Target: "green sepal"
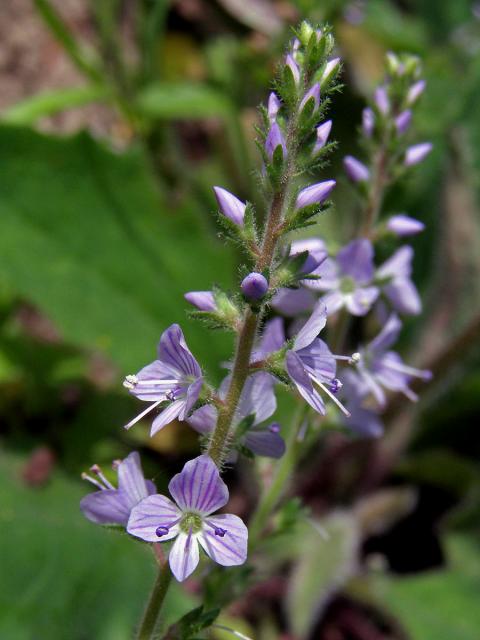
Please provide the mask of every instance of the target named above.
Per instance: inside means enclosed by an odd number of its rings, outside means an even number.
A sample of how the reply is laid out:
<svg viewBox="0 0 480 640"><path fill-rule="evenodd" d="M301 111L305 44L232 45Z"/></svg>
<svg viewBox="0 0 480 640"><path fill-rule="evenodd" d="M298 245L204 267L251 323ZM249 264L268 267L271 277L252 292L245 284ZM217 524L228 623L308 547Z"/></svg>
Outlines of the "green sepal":
<svg viewBox="0 0 480 640"><path fill-rule="evenodd" d="M186 614L170 627L164 637L170 640L195 640L196 634L210 627L215 621L220 613L220 608L205 610L204 604L196 608Z"/></svg>

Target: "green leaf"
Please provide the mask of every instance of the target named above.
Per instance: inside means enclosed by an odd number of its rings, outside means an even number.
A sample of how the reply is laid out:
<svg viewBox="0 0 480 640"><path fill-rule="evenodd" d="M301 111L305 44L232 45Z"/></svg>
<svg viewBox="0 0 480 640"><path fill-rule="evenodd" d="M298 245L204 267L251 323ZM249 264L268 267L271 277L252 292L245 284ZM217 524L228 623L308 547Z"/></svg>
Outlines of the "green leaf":
<svg viewBox="0 0 480 640"><path fill-rule="evenodd" d="M480 609L478 605L478 595L480 588L480 560L478 544L464 536L453 536L447 540L447 552L448 564L446 570L431 571L425 574L391 580L386 597L389 607L401 620L411 640L425 640L431 638L437 640L478 640L480 625Z"/></svg>
<svg viewBox="0 0 480 640"><path fill-rule="evenodd" d="M65 339L76 345L104 350L125 372L134 370L154 359L156 343L162 331L173 322L180 322L185 330L187 342L202 364L216 368L221 360L229 356L229 340L220 335L214 342L206 340L206 333L196 325L185 325L185 290L208 290L214 281L226 287L233 269L231 258L206 230L202 221L202 214L191 201L173 208L163 200L141 153L135 150L122 155L112 153L84 133L67 139L44 136L24 129L0 127L0 159L3 173L0 185L0 277L19 295L33 302L54 321Z"/></svg>
<svg viewBox="0 0 480 640"><path fill-rule="evenodd" d="M99 85L88 85L90 86L75 87L41 93L21 101L6 110L1 116L2 121L9 124L33 124L41 117L51 115L74 107L78 107L92 102L101 101L107 99L109 95L108 89Z"/></svg>
<svg viewBox="0 0 480 640"><path fill-rule="evenodd" d="M326 518L311 525L303 525L301 531L296 531L296 536L302 538L298 554L298 560L291 577L287 608L293 632L299 637L307 637L308 633L318 618L329 597L345 583L353 572L358 544L358 531L354 517L344 512L335 512Z"/></svg>
<svg viewBox="0 0 480 640"><path fill-rule="evenodd" d="M231 114L232 106L227 97L222 93L206 85L187 83L158 83L147 86L138 97L137 107L147 116L151 118L168 119L183 119L202 118L216 116L225 117Z"/></svg>

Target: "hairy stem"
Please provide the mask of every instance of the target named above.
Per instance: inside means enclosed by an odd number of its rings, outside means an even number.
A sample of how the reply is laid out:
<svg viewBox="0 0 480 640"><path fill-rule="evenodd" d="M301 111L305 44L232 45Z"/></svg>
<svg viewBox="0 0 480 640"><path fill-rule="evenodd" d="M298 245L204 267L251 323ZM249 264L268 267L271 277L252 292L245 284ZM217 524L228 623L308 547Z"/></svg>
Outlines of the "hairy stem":
<svg viewBox="0 0 480 640"><path fill-rule="evenodd" d="M160 565L156 580L148 602L145 609L141 623L136 636L136 640L150 640L154 637L155 629L157 625L159 615L172 578L172 574L167 561Z"/></svg>
<svg viewBox="0 0 480 640"><path fill-rule="evenodd" d="M367 201L362 227L359 235L368 237L371 233L380 213L383 201L385 188L387 179L386 171L387 167L387 141L384 139L373 159L372 174L372 180Z"/></svg>

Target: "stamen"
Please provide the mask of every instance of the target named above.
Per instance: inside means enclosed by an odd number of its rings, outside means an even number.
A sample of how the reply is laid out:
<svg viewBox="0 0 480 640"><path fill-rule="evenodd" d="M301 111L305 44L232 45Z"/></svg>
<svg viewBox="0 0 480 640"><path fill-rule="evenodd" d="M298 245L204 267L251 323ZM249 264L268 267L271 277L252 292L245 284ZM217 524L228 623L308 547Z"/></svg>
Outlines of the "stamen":
<svg viewBox="0 0 480 640"><path fill-rule="evenodd" d="M169 529L170 530L168 526L161 525L159 526L158 526L155 532L158 537L161 537L169 533Z"/></svg>
<svg viewBox="0 0 480 640"><path fill-rule="evenodd" d="M154 379L152 380L146 380L138 381L137 379L136 385L140 386L141 388L148 387L162 386L165 387L173 387L182 381L178 379Z"/></svg>
<svg viewBox="0 0 480 640"><path fill-rule="evenodd" d="M101 469L98 465L94 464L90 469L90 471L96 475L105 486L107 488L113 490L115 490L115 488L108 480L104 475Z"/></svg>
<svg viewBox="0 0 480 640"><path fill-rule="evenodd" d="M401 389L401 390L408 399L413 402L417 402L418 400L418 395L414 392L408 387L405 387Z"/></svg>
<svg viewBox="0 0 480 640"><path fill-rule="evenodd" d="M340 409L344 414L345 416L350 417L350 413L339 400L335 396L318 378L312 377L312 380L329 396Z"/></svg>
<svg viewBox="0 0 480 640"><path fill-rule="evenodd" d="M87 473L84 472L81 474L81 478L91 483L101 490L105 490L106 488L98 481L87 474Z"/></svg>
<svg viewBox="0 0 480 640"><path fill-rule="evenodd" d="M270 432L275 434L279 433L281 428L279 424L279 423L274 422L276 423L272 423L269 427L269 430Z"/></svg>
<svg viewBox="0 0 480 640"><path fill-rule="evenodd" d="M146 415L156 407L163 401L163 399L159 399L161 400L158 400L152 404L145 410L139 414L124 427L125 429L129 429L130 428L139 421Z"/></svg>
<svg viewBox="0 0 480 640"><path fill-rule="evenodd" d="M136 375L127 375L124 380L123 382L123 386L128 389L134 389L138 383L138 379Z"/></svg>
<svg viewBox="0 0 480 640"><path fill-rule="evenodd" d="M431 379L432 375L430 371L426 370L421 370L410 366L389 361L385 359L382 363L384 366L400 373L414 377L420 378L427 381Z"/></svg>
<svg viewBox="0 0 480 640"><path fill-rule="evenodd" d="M337 394L339 390L343 387L343 383L337 378L336 378L331 381L330 386L332 393Z"/></svg>
<svg viewBox="0 0 480 640"><path fill-rule="evenodd" d="M362 360L361 355L359 352L355 352L351 355L350 360L350 364L357 364Z"/></svg>
<svg viewBox="0 0 480 640"><path fill-rule="evenodd" d="M112 468L116 471L122 462L122 460L121 459L117 459L112 462Z"/></svg>
<svg viewBox="0 0 480 640"><path fill-rule="evenodd" d="M214 531L215 535L223 538L227 532L228 531L220 527L214 527Z"/></svg>

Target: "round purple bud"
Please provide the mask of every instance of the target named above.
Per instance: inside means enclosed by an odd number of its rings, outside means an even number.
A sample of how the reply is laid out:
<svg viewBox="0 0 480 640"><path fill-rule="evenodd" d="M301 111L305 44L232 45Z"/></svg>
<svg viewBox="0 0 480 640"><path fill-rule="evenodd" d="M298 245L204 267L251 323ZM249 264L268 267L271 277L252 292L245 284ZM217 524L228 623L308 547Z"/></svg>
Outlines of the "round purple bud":
<svg viewBox="0 0 480 640"><path fill-rule="evenodd" d="M269 286L268 282L262 274L256 272L252 272L244 278L241 284L241 288L244 295L249 299L258 300L264 297L268 290Z"/></svg>
<svg viewBox="0 0 480 640"><path fill-rule="evenodd" d="M215 535L223 538L227 532L228 531L220 527L215 527L214 530Z"/></svg>
<svg viewBox="0 0 480 640"><path fill-rule="evenodd" d="M169 533L169 527L160 525L161 526L158 526L155 532L158 537L161 537Z"/></svg>

